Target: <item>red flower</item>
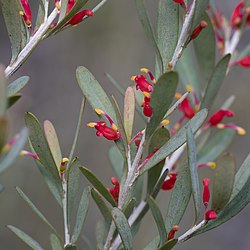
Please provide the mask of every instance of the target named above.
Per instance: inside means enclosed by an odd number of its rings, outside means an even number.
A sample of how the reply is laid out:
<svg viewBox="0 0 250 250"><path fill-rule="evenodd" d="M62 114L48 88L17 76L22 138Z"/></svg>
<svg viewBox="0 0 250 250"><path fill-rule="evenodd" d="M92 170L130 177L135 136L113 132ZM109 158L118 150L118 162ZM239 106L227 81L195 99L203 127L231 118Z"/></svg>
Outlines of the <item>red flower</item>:
<svg viewBox="0 0 250 250"><path fill-rule="evenodd" d="M186 10L187 8L186 4L184 0L172 0L176 3L181 5L180 6Z"/></svg>
<svg viewBox="0 0 250 250"><path fill-rule="evenodd" d="M139 89L143 92L152 92L153 88L151 83L150 83L146 80L146 76L144 75L139 75L131 77L131 80L136 82L136 86L137 91Z"/></svg>
<svg viewBox="0 0 250 250"><path fill-rule="evenodd" d="M39 159L38 155L35 154L31 152L25 150L21 150L19 154L21 156L29 156L36 160L40 160Z"/></svg>
<svg viewBox="0 0 250 250"><path fill-rule="evenodd" d="M171 190L174 186L177 178L177 174L173 173L169 173L168 175L169 179L165 180L161 187L162 190Z"/></svg>
<svg viewBox="0 0 250 250"><path fill-rule="evenodd" d="M68 12L69 14L69 12L72 8L75 3L75 0L68 0L67 14Z"/></svg>
<svg viewBox="0 0 250 250"><path fill-rule="evenodd" d="M113 177L111 179L111 183L115 186L113 187L109 189L108 189L110 193L116 202L118 203L120 188L119 180L117 178Z"/></svg>
<svg viewBox="0 0 250 250"><path fill-rule="evenodd" d="M151 117L153 113L152 107L151 107L150 103L150 99L151 99L149 95L148 95L144 97L144 101L141 106L143 107L143 112L146 117Z"/></svg>
<svg viewBox="0 0 250 250"><path fill-rule="evenodd" d="M247 67L246 68L250 67L250 55L247 56L235 62L234 64L237 64L243 67Z"/></svg>
<svg viewBox="0 0 250 250"><path fill-rule="evenodd" d="M85 16L90 16L88 17L95 15L93 14L95 13L90 10L84 10L74 15L65 25L65 26L69 25L74 26L80 23L81 21L82 23L82 21Z"/></svg>
<svg viewBox="0 0 250 250"><path fill-rule="evenodd" d="M208 210L205 214L205 219L206 221L213 220L217 218L217 215L215 211L213 210Z"/></svg>
<svg viewBox="0 0 250 250"><path fill-rule="evenodd" d="M210 197L210 192L209 188L210 180L209 178L204 178L203 181L204 188L203 189L203 203L205 207L206 210L207 208L209 203Z"/></svg>
<svg viewBox="0 0 250 250"><path fill-rule="evenodd" d="M244 14L244 9L245 3L242 1L238 3L234 9L231 16L231 26L234 28L239 28L241 24Z"/></svg>
<svg viewBox="0 0 250 250"><path fill-rule="evenodd" d="M208 123L210 123L211 126L215 126L220 123L225 116L227 117L231 117L234 116L234 112L230 110L219 110L216 112L209 118Z"/></svg>
<svg viewBox="0 0 250 250"><path fill-rule="evenodd" d="M179 107L180 110L183 111L184 114L186 118L191 119L195 114L195 113L191 105L190 106L190 102L188 98L185 98L181 103Z"/></svg>
<svg viewBox="0 0 250 250"><path fill-rule="evenodd" d="M180 227L178 225L174 225L168 234L168 240L174 239L175 234L179 229Z"/></svg>
<svg viewBox="0 0 250 250"><path fill-rule="evenodd" d="M193 40L198 37L200 33L204 28L208 26L207 22L203 20L202 20L199 25L199 26L196 27L192 33L187 43L187 44L192 40Z"/></svg>
<svg viewBox="0 0 250 250"><path fill-rule="evenodd" d="M24 21L29 28L31 28L32 24L31 25L32 18L32 14L30 6L27 0L21 0L21 2L24 12L22 11L19 12L21 16L22 14Z"/></svg>

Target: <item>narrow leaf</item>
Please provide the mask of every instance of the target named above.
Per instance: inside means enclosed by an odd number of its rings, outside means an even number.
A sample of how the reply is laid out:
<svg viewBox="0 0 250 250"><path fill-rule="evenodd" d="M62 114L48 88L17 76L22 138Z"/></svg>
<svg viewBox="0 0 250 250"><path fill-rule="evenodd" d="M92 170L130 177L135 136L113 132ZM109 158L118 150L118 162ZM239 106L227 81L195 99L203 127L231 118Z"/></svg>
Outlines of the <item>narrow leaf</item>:
<svg viewBox="0 0 250 250"><path fill-rule="evenodd" d="M147 201L148 203L153 216L158 229L158 230L160 237L160 246L161 246L165 243L167 234L163 217L159 208L154 199L150 196L149 196Z"/></svg>
<svg viewBox="0 0 250 250"><path fill-rule="evenodd" d="M81 200L80 201L79 206L76 217L76 224L75 224L71 240L72 243L76 243L77 240L80 235L84 222L86 218L87 212L89 207L90 195L90 188L88 187L86 188L85 188L82 194Z"/></svg>
<svg viewBox="0 0 250 250"><path fill-rule="evenodd" d="M173 191L172 191L169 203L165 221L166 229L169 232L172 228L175 225L179 225L180 222L185 212L191 196L192 190L192 186L190 176L190 172L189 168L185 167L184 168L180 173L177 178Z"/></svg>
<svg viewBox="0 0 250 250"><path fill-rule="evenodd" d="M84 167L79 167L80 170L83 174L89 181L106 200L113 206L117 206L117 205L112 196L109 192L108 190L100 180L96 177L92 171Z"/></svg>
<svg viewBox="0 0 250 250"><path fill-rule="evenodd" d="M40 26L43 22L44 24L45 18L45 12L46 12L44 4L44 0L40 0L39 0L39 4L38 11L36 19L35 30L37 30ZM49 1L47 0L45 0L45 1Z"/></svg>
<svg viewBox="0 0 250 250"><path fill-rule="evenodd" d="M232 55L228 54L221 59L216 66L210 78L206 89L205 94L202 100L201 107L202 108L210 108L214 101L218 93L221 86L226 75L228 64Z"/></svg>
<svg viewBox="0 0 250 250"><path fill-rule="evenodd" d="M23 241L30 247L35 250L43 250L43 249L39 243L33 239L27 234L25 233L21 230L11 225L6 226L18 237Z"/></svg>
<svg viewBox="0 0 250 250"><path fill-rule="evenodd" d="M194 5L195 3L195 11L192 24L192 31L197 27L202 19L202 18L204 15L204 13L208 6L209 2L209 0L194 0L193 3Z"/></svg>
<svg viewBox="0 0 250 250"><path fill-rule="evenodd" d="M228 153L225 153L221 156L220 156L217 162L217 165L215 169L213 185L212 205L212 209L217 213L221 211L229 201L233 188L234 183L235 167L235 160L233 156Z"/></svg>
<svg viewBox="0 0 250 250"><path fill-rule="evenodd" d="M8 123L7 116L1 116L0 119L0 153L2 149L2 147L6 144L8 133Z"/></svg>
<svg viewBox="0 0 250 250"><path fill-rule="evenodd" d="M158 80L156 84L154 86L154 90L151 97L151 101L150 102L153 110L153 114L148 125L147 124L146 134L146 138L149 138L154 132L164 117L172 102L175 94L178 82L178 77L177 73L173 72L167 72L169 73L164 73Z"/></svg>
<svg viewBox="0 0 250 250"><path fill-rule="evenodd" d="M147 171L153 167L162 160L172 153L182 145L185 143L186 139L186 129L189 125L190 126L194 134L204 122L206 118L207 114L207 111L208 110L204 109L200 111L184 126L165 144L152 156L142 169L141 168L140 174L142 174Z"/></svg>
<svg viewBox="0 0 250 250"><path fill-rule="evenodd" d="M112 217L114 221L119 234L122 240L123 245L126 250L130 250L133 249L133 245L132 244L133 240L131 232L130 227L127 220L125 216L120 209L116 208L113 208L111 214L112 212Z"/></svg>
<svg viewBox="0 0 250 250"><path fill-rule="evenodd" d="M55 234L51 234L50 237L50 242L52 249L53 250L63 250L63 248L59 239Z"/></svg>
<svg viewBox="0 0 250 250"><path fill-rule="evenodd" d="M169 250L173 249L173 248L178 242L178 240L176 239L174 239L167 242L167 243L157 250Z"/></svg>
<svg viewBox="0 0 250 250"><path fill-rule="evenodd" d="M133 129L134 118L135 106L135 97L134 90L132 87L128 87L125 93L124 102L124 126L128 142L131 138Z"/></svg>
<svg viewBox="0 0 250 250"><path fill-rule="evenodd" d="M23 89L28 82L30 78L27 76L23 76L19 78L14 81L8 85L8 90L7 88L8 93L8 97L10 97L16 95L19 91Z"/></svg>
<svg viewBox="0 0 250 250"><path fill-rule="evenodd" d="M119 180L121 180L124 164L124 159L120 152L117 148L116 146L112 146L109 151L109 159L113 168L114 171Z"/></svg>
<svg viewBox="0 0 250 250"><path fill-rule="evenodd" d="M124 206L123 211L123 212L126 217L126 218L130 218L129 217L133 211L135 207L136 203L136 199L134 198L135 197L131 198L129 202Z"/></svg>
<svg viewBox="0 0 250 250"><path fill-rule="evenodd" d="M2 65L0 65L0 117L4 116L6 112L7 106L7 80L5 76L4 69Z"/></svg>
<svg viewBox="0 0 250 250"><path fill-rule="evenodd" d="M200 213L201 195L200 190L198 173L197 169L196 148L194 136L192 132L190 127L188 127L187 130L187 144L188 158L188 162L190 173L192 188L192 193L194 202L195 212L195 222L197 222Z"/></svg>

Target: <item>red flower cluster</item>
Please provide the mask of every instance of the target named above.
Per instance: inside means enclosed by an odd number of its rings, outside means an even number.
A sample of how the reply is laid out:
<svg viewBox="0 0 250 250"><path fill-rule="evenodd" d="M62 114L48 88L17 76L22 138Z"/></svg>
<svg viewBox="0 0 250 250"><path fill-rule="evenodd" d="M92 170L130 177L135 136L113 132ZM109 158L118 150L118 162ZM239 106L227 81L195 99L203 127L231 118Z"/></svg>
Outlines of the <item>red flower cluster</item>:
<svg viewBox="0 0 250 250"><path fill-rule="evenodd" d="M117 178L113 177L111 179L111 183L115 186L113 187L109 189L108 189L110 193L116 202L117 203L118 203L120 188L119 180Z"/></svg>
<svg viewBox="0 0 250 250"><path fill-rule="evenodd" d="M246 24L249 25L250 25L250 9L245 7L245 3L246 2L242 1L238 3L234 9L231 16L231 24L232 28L237 29L241 27L242 23L244 18L246 18Z"/></svg>
<svg viewBox="0 0 250 250"><path fill-rule="evenodd" d="M20 0L24 11L20 11L19 14L23 16L23 19L29 29L30 28L32 27L32 14L30 6L28 0Z"/></svg>

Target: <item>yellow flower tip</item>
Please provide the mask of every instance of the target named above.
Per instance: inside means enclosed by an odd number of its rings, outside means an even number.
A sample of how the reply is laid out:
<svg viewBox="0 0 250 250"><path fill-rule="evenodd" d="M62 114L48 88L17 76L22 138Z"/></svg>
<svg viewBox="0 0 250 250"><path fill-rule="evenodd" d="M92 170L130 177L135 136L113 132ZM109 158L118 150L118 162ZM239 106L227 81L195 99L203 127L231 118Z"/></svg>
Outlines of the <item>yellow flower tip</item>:
<svg viewBox="0 0 250 250"><path fill-rule="evenodd" d="M224 124L220 123L219 124L218 123L216 127L220 129L223 129L225 127Z"/></svg>
<svg viewBox="0 0 250 250"><path fill-rule="evenodd" d="M175 92L175 97L176 99L180 99L182 96L178 91L176 94Z"/></svg>
<svg viewBox="0 0 250 250"><path fill-rule="evenodd" d="M131 81L135 81L136 76L132 76L130 79Z"/></svg>
<svg viewBox="0 0 250 250"><path fill-rule="evenodd" d="M187 85L186 87L187 91L192 92L193 91L193 87L191 85Z"/></svg>
<svg viewBox="0 0 250 250"><path fill-rule="evenodd" d="M200 108L200 105L198 104L197 103L194 107L195 111L198 112Z"/></svg>
<svg viewBox="0 0 250 250"><path fill-rule="evenodd" d="M207 165L211 168L213 169L216 168L216 163L214 162L208 162Z"/></svg>
<svg viewBox="0 0 250 250"><path fill-rule="evenodd" d="M146 92L142 92L144 96L150 98L150 93Z"/></svg>
<svg viewBox="0 0 250 250"><path fill-rule="evenodd" d="M148 73L150 71L146 68L141 68L140 71L144 73Z"/></svg>
<svg viewBox="0 0 250 250"><path fill-rule="evenodd" d="M111 126L114 131L117 131L118 130L117 126L113 123Z"/></svg>
<svg viewBox="0 0 250 250"><path fill-rule="evenodd" d="M236 129L238 130L237 131L238 135L245 135L246 134L246 130L240 127Z"/></svg>
<svg viewBox="0 0 250 250"><path fill-rule="evenodd" d="M58 10L60 10L60 6L61 8L60 2L56 2L56 4L55 5Z"/></svg>
<svg viewBox="0 0 250 250"><path fill-rule="evenodd" d="M19 156L25 156L26 155L26 151L25 150L21 150L19 154Z"/></svg>
<svg viewBox="0 0 250 250"><path fill-rule="evenodd" d="M19 14L22 16L24 16L24 12L21 10L20 9Z"/></svg>
<svg viewBox="0 0 250 250"><path fill-rule="evenodd" d="M87 126L90 127L95 127L96 123L92 122L90 123L88 123Z"/></svg>
<svg viewBox="0 0 250 250"><path fill-rule="evenodd" d="M97 108L96 107L95 112L99 115L104 114L104 113L101 109Z"/></svg>
<svg viewBox="0 0 250 250"><path fill-rule="evenodd" d="M161 124L162 126L167 125L171 122L170 121L166 119L162 120Z"/></svg>
<svg viewBox="0 0 250 250"><path fill-rule="evenodd" d="M0 154L4 154L8 152L10 149L10 147L7 143L6 146L5 144L0 152Z"/></svg>
<svg viewBox="0 0 250 250"><path fill-rule="evenodd" d="M62 163L66 163L70 161L69 160L67 157L65 157L62 159Z"/></svg>
<svg viewBox="0 0 250 250"><path fill-rule="evenodd" d="M151 83L156 84L156 80L155 79L151 81L153 82Z"/></svg>

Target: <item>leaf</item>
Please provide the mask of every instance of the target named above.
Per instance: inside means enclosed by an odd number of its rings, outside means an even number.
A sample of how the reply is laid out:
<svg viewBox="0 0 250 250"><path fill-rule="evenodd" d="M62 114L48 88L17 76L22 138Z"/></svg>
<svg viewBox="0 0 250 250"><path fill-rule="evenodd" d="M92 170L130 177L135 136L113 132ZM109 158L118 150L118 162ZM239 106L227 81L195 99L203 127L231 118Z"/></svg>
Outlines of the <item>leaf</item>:
<svg viewBox="0 0 250 250"><path fill-rule="evenodd" d="M209 17L206 13L203 18L207 23L208 25L199 35L193 42L196 56L203 77L206 83L207 83L214 69L215 65L216 46L214 30L211 22Z"/></svg>
<svg viewBox="0 0 250 250"><path fill-rule="evenodd" d="M71 243L76 243L77 240L80 235L84 222L86 218L87 212L89 207L90 195L90 188L88 187L86 188L85 188L82 194L78 209L76 217L76 223L74 227L73 233L71 239Z"/></svg>
<svg viewBox="0 0 250 250"><path fill-rule="evenodd" d="M149 149L148 154L150 154L154 152L155 150L155 148L159 148L165 144L170 138L170 134L169 131L164 127L162 127L157 129L151 138L149 146ZM164 161L161 162L157 164L157 165L154 169L150 169L148 172L148 178L147 189L147 193L151 193L156 183L160 176L162 169L162 168L164 165Z"/></svg>
<svg viewBox="0 0 250 250"><path fill-rule="evenodd" d="M127 220L125 216L120 209L114 207L111 213L117 229L122 241L123 245L126 250L133 249L133 245L132 244L133 240L131 232L130 227Z"/></svg>
<svg viewBox="0 0 250 250"><path fill-rule="evenodd" d="M202 100L201 104L201 108L210 108L212 105L214 101L226 75L227 69L231 56L232 55L228 54L221 59L216 66L210 78L207 86L205 92L205 94Z"/></svg>
<svg viewBox="0 0 250 250"><path fill-rule="evenodd" d="M128 87L125 93L124 102L124 127L127 137L128 142L131 138L133 129L134 118L135 106L135 97L134 90L132 87Z"/></svg>
<svg viewBox="0 0 250 250"><path fill-rule="evenodd" d="M68 174L66 181L67 179L67 194L68 192L67 199L67 204L68 220L68 224L70 224L72 212L76 204L76 199L78 188L80 173L79 166L80 168L80 162L78 158L75 158L71 163L68 169L67 175Z"/></svg>
<svg viewBox="0 0 250 250"><path fill-rule="evenodd" d="M50 237L50 242L52 249L53 250L63 250L63 248L60 241L56 235L55 234L51 234Z"/></svg>
<svg viewBox="0 0 250 250"><path fill-rule="evenodd" d="M115 175L117 176L119 180L121 180L124 164L124 159L121 154L117 147L116 146L112 146L109 151L109 159L113 168L114 172L115 170Z"/></svg>
<svg viewBox="0 0 250 250"><path fill-rule="evenodd" d="M89 70L82 66L79 66L76 71L77 80L80 87L82 91L84 96L85 96L92 107L94 109L98 108L102 110L106 113L114 120L115 124L117 124L115 112L111 103L108 97L101 86L94 77Z"/></svg>
<svg viewBox="0 0 250 250"><path fill-rule="evenodd" d="M173 72L167 72L162 75L154 86L154 89L152 94L150 103L152 107L153 111L153 114L147 126L146 131L146 138L149 138L154 132L157 128L164 117L172 102L175 95L176 90L178 82L178 77L177 73Z"/></svg>
<svg viewBox="0 0 250 250"><path fill-rule="evenodd" d="M228 98L226 100L223 104L220 109L229 109L234 102L235 100L235 96L233 95Z"/></svg>
<svg viewBox="0 0 250 250"><path fill-rule="evenodd" d="M206 9L207 9L209 2L209 0L194 0L193 3L194 5L195 3L195 11L192 24L192 31L197 27L202 19L203 16Z"/></svg>
<svg viewBox="0 0 250 250"><path fill-rule="evenodd" d="M7 1L5 0L1 0L0 2L5 23L8 33L11 45L11 51L12 55L11 62L15 61L19 53L22 49L23 47L23 43L26 43L26 36L23 31L25 30L25 25L22 19L22 17L19 13L19 6L16 0L11 0Z"/></svg>
<svg viewBox="0 0 250 250"><path fill-rule="evenodd" d="M117 206L117 205L112 196L109 192L108 190L100 180L96 177L92 171L84 167L79 167L80 170L83 174L89 181L97 190L112 206Z"/></svg>
<svg viewBox="0 0 250 250"><path fill-rule="evenodd" d="M23 128L19 134L19 135L15 143L7 153L0 158L0 174L4 172L15 160L17 156L19 156L20 151L22 150L24 146L28 136L28 130L27 128Z"/></svg>
<svg viewBox="0 0 250 250"><path fill-rule="evenodd" d="M69 1L68 3L68 0L63 0L61 1L60 12L58 20L59 24L60 22L65 16L67 11Z"/></svg>
<svg viewBox="0 0 250 250"><path fill-rule="evenodd" d="M112 219L110 208L108 207L102 197L99 193L100 192L96 191L93 187L93 189L91 189L91 194L95 202L103 216L107 227L109 227L111 223Z"/></svg>
<svg viewBox="0 0 250 250"><path fill-rule="evenodd" d="M168 208L165 221L166 230L169 232L172 228L175 225L179 225L180 222L185 212L191 196L192 191L192 187L189 168L185 167L184 167L178 176L172 192L168 206Z"/></svg>
<svg viewBox="0 0 250 250"><path fill-rule="evenodd" d="M150 196L149 196L147 200L148 203L153 216L158 229L158 230L160 237L160 246L161 246L165 243L167 234L163 217L159 208L154 199Z"/></svg>
<svg viewBox="0 0 250 250"><path fill-rule="evenodd" d="M27 112L25 115L25 123L29 130L29 138L33 148L35 152L38 156L42 165L47 169L54 181L60 193L62 193L62 189L61 180L59 176L58 169L49 146L49 145L43 130L39 122L35 116L31 113Z"/></svg>
<svg viewBox="0 0 250 250"><path fill-rule="evenodd" d="M144 31L154 49L157 59L158 62L160 75L162 74L163 70L163 63L160 51L157 44L153 31L150 21L149 17L148 16L147 11L144 4L144 0L135 0L138 16L142 25L144 29Z"/></svg>
<svg viewBox="0 0 250 250"><path fill-rule="evenodd" d="M162 57L164 72L167 68L169 62L171 61L175 48L177 44L179 31L179 8L177 4L172 1L164 0L160 0L159 3L158 7L157 28L157 43ZM160 75L160 74L157 73L156 76L157 80ZM159 67L158 64L156 68ZM158 70L155 71L158 72Z"/></svg>
<svg viewBox="0 0 250 250"><path fill-rule="evenodd" d="M217 213L221 211L229 201L233 188L234 183L235 167L235 160L233 156L228 153L225 153L221 156L220 156L217 162L217 165L215 169L213 185L212 205L212 209Z"/></svg>
<svg viewBox="0 0 250 250"><path fill-rule="evenodd" d="M76 245L67 245L63 248L66 250L77 250L77 249Z"/></svg>
<svg viewBox="0 0 250 250"><path fill-rule="evenodd" d="M39 217L39 218L43 220L43 222L49 226L52 231L54 231L57 236L58 236L58 234L56 230L43 214L39 210L24 192L18 187L16 187L16 189L21 198L26 202L29 206Z"/></svg>
<svg viewBox="0 0 250 250"><path fill-rule="evenodd" d="M193 133L194 133L198 130L205 120L207 115L207 111L208 110L204 109L200 111L188 122L165 144L152 156L142 169L141 168L140 174L142 174L147 171L153 167L162 160L172 153L177 149L183 144L185 143L186 139L186 129L189 125L192 129Z"/></svg>
<svg viewBox="0 0 250 250"><path fill-rule="evenodd" d="M8 121L6 116L2 116L1 118L0 116L0 153L2 149L6 142L8 134Z"/></svg>
<svg viewBox="0 0 250 250"><path fill-rule="evenodd" d="M0 65L0 117L4 116L6 114L7 106L7 80L5 76L4 69L2 65Z"/></svg>
<svg viewBox="0 0 250 250"><path fill-rule="evenodd" d="M197 154L197 164L207 163L208 162L216 160L218 156L226 150L226 149L231 143L235 135L235 131L231 129L222 129L217 132L206 144Z"/></svg>
<svg viewBox="0 0 250 250"><path fill-rule="evenodd" d="M136 205L136 200L134 197L130 199L128 203L124 206L123 211L123 212L126 217L126 218L130 218L129 217L133 211Z"/></svg>
<svg viewBox="0 0 250 250"><path fill-rule="evenodd" d="M174 246L178 243L178 239L174 239L167 241L167 243L157 250L169 250L173 249Z"/></svg>
<svg viewBox="0 0 250 250"><path fill-rule="evenodd" d="M8 85L8 90L7 88L8 93L8 97L10 97L16 95L19 91L23 89L28 82L30 78L27 76L23 76L19 78L14 81Z"/></svg>
<svg viewBox="0 0 250 250"><path fill-rule="evenodd" d="M17 94L8 98L8 109L14 105L22 96L21 94Z"/></svg>
<svg viewBox="0 0 250 250"><path fill-rule="evenodd" d="M39 4L38 11L36 19L35 29L33 30L37 30L40 26L43 22L44 24L45 18L45 13L47 12L47 8L45 11L44 1L46 3L47 0L43 1L45 0L39 0Z"/></svg>
<svg viewBox="0 0 250 250"><path fill-rule="evenodd" d="M195 211L195 223L196 223L198 219L200 214L201 194L200 190L198 173L197 168L197 162L196 149L195 140L194 136L190 127L188 127L187 130L187 142L188 160L188 164L190 172L191 181L192 187L192 191L194 203Z"/></svg>
<svg viewBox="0 0 250 250"><path fill-rule="evenodd" d="M43 249L38 242L33 239L27 234L25 233L21 230L11 225L6 226L18 237L23 241L30 247L35 250L43 250Z"/></svg>

